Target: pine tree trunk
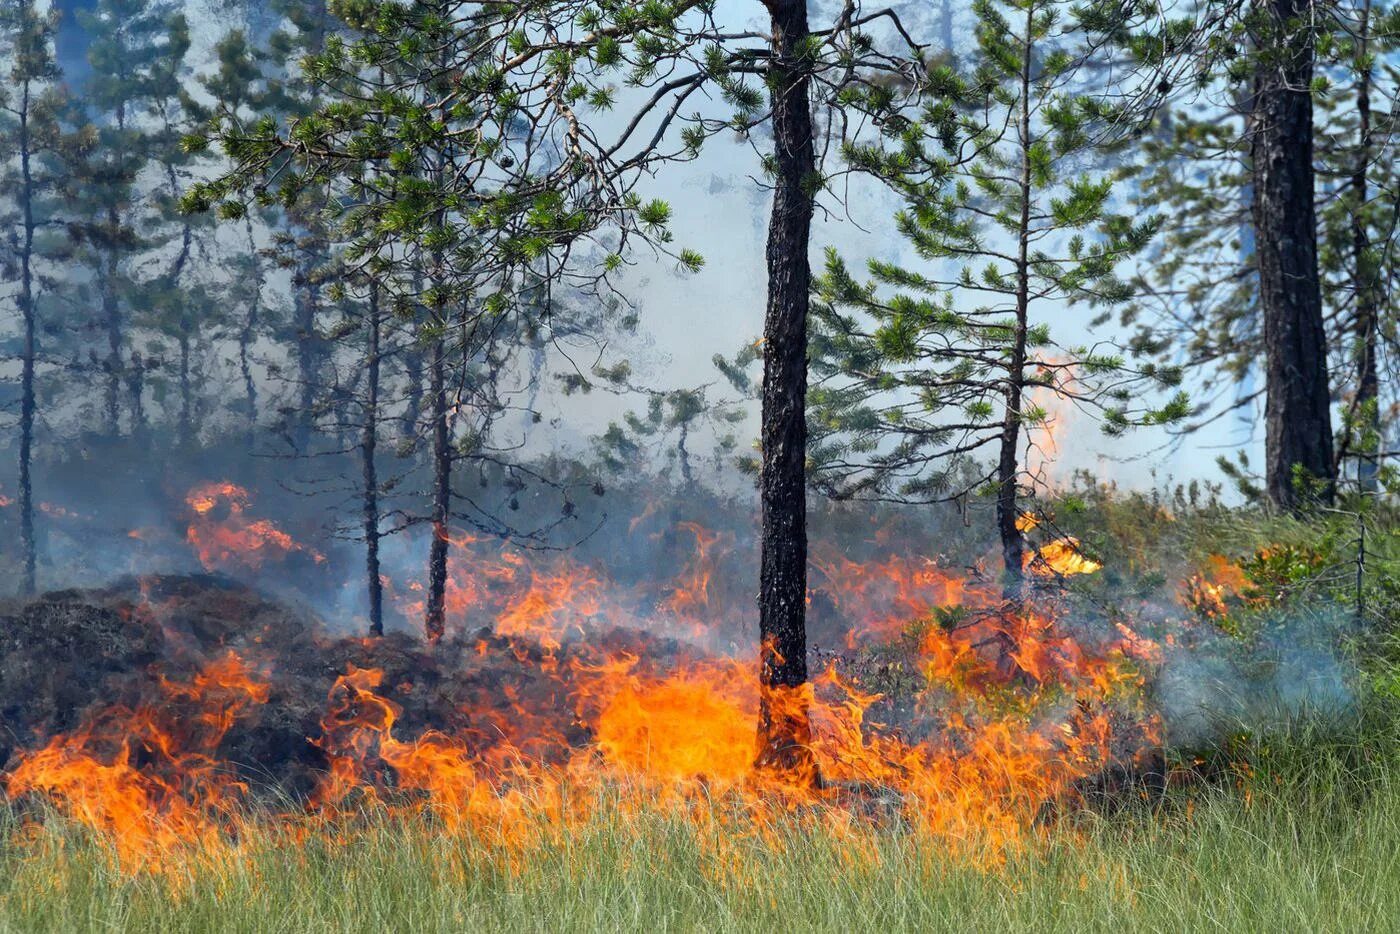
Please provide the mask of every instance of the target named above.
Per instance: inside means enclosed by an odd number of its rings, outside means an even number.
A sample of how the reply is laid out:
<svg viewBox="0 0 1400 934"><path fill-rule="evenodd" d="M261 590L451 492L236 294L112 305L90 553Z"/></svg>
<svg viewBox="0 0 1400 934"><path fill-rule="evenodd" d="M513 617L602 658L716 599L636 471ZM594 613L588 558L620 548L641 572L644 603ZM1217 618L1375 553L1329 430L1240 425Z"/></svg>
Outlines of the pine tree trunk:
<svg viewBox="0 0 1400 934"><path fill-rule="evenodd" d="M400 435L406 441L411 441L417 438L423 407L423 392L424 374L423 359L420 349L416 346L409 346L404 348L402 355L405 385L405 401L400 423Z"/></svg>
<svg viewBox="0 0 1400 934"><path fill-rule="evenodd" d="M131 436L139 440L145 437L147 428L144 407L144 379L147 363L138 351L132 351L127 368L127 381L131 419Z"/></svg>
<svg viewBox="0 0 1400 934"><path fill-rule="evenodd" d="M21 594L34 594L36 587L37 546L35 536L32 484L32 459L36 404L35 386L36 346L36 314L33 285L33 245L36 226L33 210L35 187L31 169L31 141L29 125L30 105L30 83L23 81L19 111L18 144L22 180L21 199L23 231L20 251L21 277L19 301L24 333L22 353L19 478L20 531L24 565L20 585Z"/></svg>
<svg viewBox="0 0 1400 934"><path fill-rule="evenodd" d="M430 376L430 401L433 430L433 494L431 511L432 537L430 547L428 592L426 601L425 632L431 642L439 641L445 633L445 595L450 534L452 454L450 444L449 417L446 380L446 341L439 335L434 338L429 366Z"/></svg>
<svg viewBox="0 0 1400 934"><path fill-rule="evenodd" d="M799 53L808 35L806 0L767 0L772 30L772 60L769 79L774 140L775 187L766 253L768 294L765 324L761 430L762 462L760 486L762 510L760 595L761 689L758 765L817 781L810 748L805 619L807 542L805 462L806 450L805 398L807 385L806 362L810 280L809 241L817 179L809 99L809 75Z"/></svg>
<svg viewBox="0 0 1400 934"><path fill-rule="evenodd" d="M381 537L376 456L378 435L382 320L378 287L372 286L369 301L369 344L367 358L366 394L361 444L365 544L370 633L375 636L383 636L383 588L380 572L379 547Z"/></svg>
<svg viewBox="0 0 1400 934"><path fill-rule="evenodd" d="M252 369L250 355L258 324L262 285L262 269L257 257L257 246L251 219L245 215L245 228L254 274L253 292L249 305L249 309L239 333L238 346L240 372L244 385L244 400L247 423L247 448L251 453L256 443L257 411L257 388Z"/></svg>
<svg viewBox="0 0 1400 934"><path fill-rule="evenodd" d="M1254 195L1253 208L1266 361L1266 485L1270 500L1281 509L1296 511L1305 504L1294 481L1295 470L1323 483L1322 498L1330 502L1335 478L1325 336L1318 270L1314 198L1312 81L1314 49L1307 0L1261 0L1267 31L1256 45L1261 51L1255 77L1252 161Z"/></svg>
<svg viewBox="0 0 1400 934"><path fill-rule="evenodd" d="M941 0L939 33L942 47L949 60L956 60L956 52L954 40L954 0Z"/></svg>
<svg viewBox="0 0 1400 934"><path fill-rule="evenodd" d="M1018 125L1020 212L1018 217L1015 310L1016 320L1004 398L1005 411L1001 434L997 478L997 522L1004 563L1003 589L1006 599L1020 599L1023 587L1024 540L1018 521L1021 514L1018 505L1019 445L1025 375L1030 286L1029 279L1030 208L1032 183L1031 148L1031 76L1035 6L1027 8L1026 41L1021 69Z"/></svg>
<svg viewBox="0 0 1400 934"><path fill-rule="evenodd" d="M1377 349L1380 312L1380 300L1376 269L1366 220L1371 154L1371 98L1372 66L1368 60L1371 2L1366 0L1361 7L1358 56L1362 62L1357 94L1358 148L1357 161L1351 181L1352 210L1351 225L1356 304L1355 339L1358 362L1358 379L1355 403L1358 422L1347 429L1363 436L1356 447L1358 488L1365 493L1378 492L1379 388Z"/></svg>
<svg viewBox="0 0 1400 934"><path fill-rule="evenodd" d="M298 450L305 451L309 444L314 423L314 413L320 360L319 339L316 332L319 291L313 284L303 282L296 303L297 359L299 390L298 411L292 437ZM303 268L303 276L309 279L314 270L308 265Z"/></svg>
<svg viewBox="0 0 1400 934"><path fill-rule="evenodd" d="M122 354L123 338L123 325L116 290L117 265L115 247L109 245L105 251L101 287L101 305L107 332L108 354L105 363L105 382L104 411L108 430L113 436L120 435L120 401L123 370ZM114 232L119 225L114 212L110 212L109 221Z"/></svg>
<svg viewBox="0 0 1400 934"><path fill-rule="evenodd" d="M193 448L195 440L195 431L193 421L194 400L190 368L191 350L191 338L186 325L182 321L181 330L178 340L179 354L179 383L181 399L179 425L179 437L182 447L188 450Z"/></svg>

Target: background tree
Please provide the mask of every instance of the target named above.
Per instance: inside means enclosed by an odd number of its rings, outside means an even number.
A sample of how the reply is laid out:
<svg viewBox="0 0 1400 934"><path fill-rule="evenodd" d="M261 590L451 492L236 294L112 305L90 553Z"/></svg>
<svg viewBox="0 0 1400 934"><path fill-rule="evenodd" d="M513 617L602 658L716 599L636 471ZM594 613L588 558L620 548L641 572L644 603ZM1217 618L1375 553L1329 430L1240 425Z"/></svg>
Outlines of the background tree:
<svg viewBox="0 0 1400 934"><path fill-rule="evenodd" d="M1321 72L1328 85L1318 97L1317 159L1320 179L1318 203L1320 265L1331 352L1333 392L1343 403L1337 462L1340 475L1349 459L1355 460L1355 480L1362 493L1378 492L1385 425L1381 387L1384 364L1393 358L1400 259L1396 250L1397 222L1400 218L1400 178L1397 174L1396 99L1400 86L1395 52L1400 48L1400 9L1368 0L1335 7L1335 44L1330 44Z"/></svg>
<svg viewBox="0 0 1400 934"><path fill-rule="evenodd" d="M36 587L37 550L32 475L37 407L36 381L40 356L38 309L38 294L46 278L40 267L46 257L40 231L56 219L54 159L56 148L62 144L57 114L64 107L53 47L57 14L40 10L31 0L11 0L0 7L0 56L10 63L0 88L0 211L0 227L5 233L0 248L2 278L18 282L14 302L20 318L20 395L18 471L18 502L23 569L20 580L20 593L32 594Z"/></svg>
<svg viewBox="0 0 1400 934"><path fill-rule="evenodd" d="M1132 369L1110 345L1064 346L1053 343L1046 312L1074 302L1119 303L1131 294L1116 272L1145 247L1158 224L1155 217L1131 218L1112 212L1113 176L1080 168L1102 159L1117 113L1100 98L1073 91L1077 65L1094 51L1057 0L978 0L976 74L966 97L979 102L964 121L966 140L935 123L894 155L869 148L856 154L871 171L885 176L910 199L896 225L928 267L912 269L878 259L868 263L872 281L859 283L836 252L829 250L825 274L817 283L819 329L812 356L820 380L811 393L817 442L812 450L819 487L838 498L861 496L927 504L990 489L995 499L1007 594L1019 596L1024 558L1022 493L1035 487L1023 454L1034 432L1048 430L1050 400L1094 411L1108 433L1120 433L1134 423L1162 423L1185 412L1183 396L1156 410L1142 401L1144 383L1172 386L1179 376L1172 370Z"/></svg>
<svg viewBox="0 0 1400 934"><path fill-rule="evenodd" d="M1244 6L1206 1L1185 7L1149 4L1132 10L1128 22L1101 10L1097 24L1116 34L1142 65L1132 79L1150 109L1170 100L1178 105L1161 118L1175 123L1168 147L1148 157L1145 202L1172 204L1177 225L1164 240L1163 257L1153 257L1152 278L1168 327L1141 333L1141 349L1149 353L1172 353L1171 334L1187 334L1191 361L1223 365L1231 376L1248 378L1253 358L1263 361L1266 402L1266 489L1272 502L1283 509L1300 509L1313 494L1330 497L1336 477L1328 373L1328 332L1338 334L1336 315L1324 308L1317 197L1329 198L1318 185L1314 157L1320 130L1314 119L1314 98L1327 84L1317 72L1318 49L1332 55L1338 26L1354 14L1335 15L1332 6L1262 1ZM1245 232L1228 221L1247 210ZM1232 127L1220 118L1229 111L1238 115ZM1183 153L1206 156L1206 160L1181 159Z"/></svg>
<svg viewBox="0 0 1400 934"><path fill-rule="evenodd" d="M69 202L70 232L78 246L80 262L87 266L86 290L95 293L97 315L89 327L102 335L105 350L89 349L104 386L100 410L103 433L119 435L123 397L132 435L141 435L145 428L144 390L147 372L153 361L132 344L132 313L141 277L135 264L163 246L172 232L157 220L157 208L137 181L143 170L161 158L160 146L171 142L155 122L155 108L172 94L171 81L189 48L189 36L182 17L171 15L166 7L143 0L101 0L90 13L80 14L80 22L92 37L88 55L91 69L71 120L78 126L90 121L95 133L88 147L68 150L64 190ZM75 292L76 306L85 300Z"/></svg>

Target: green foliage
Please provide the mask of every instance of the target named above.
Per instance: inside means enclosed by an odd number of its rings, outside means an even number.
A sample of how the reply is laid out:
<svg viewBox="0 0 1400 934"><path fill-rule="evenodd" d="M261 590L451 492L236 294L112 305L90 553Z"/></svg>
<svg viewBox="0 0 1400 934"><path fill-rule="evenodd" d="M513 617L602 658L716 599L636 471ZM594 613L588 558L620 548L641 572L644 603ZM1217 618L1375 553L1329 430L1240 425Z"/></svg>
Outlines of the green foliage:
<svg viewBox="0 0 1400 934"><path fill-rule="evenodd" d="M1052 2L1003 3L981 0L975 4L978 46L965 78L943 68L930 77L920 117L883 145L852 147L846 156L905 195L907 207L896 216L896 228L923 262L915 267L872 259L863 282L833 250L815 287L810 434L817 485L835 496L877 496L919 502L959 497L992 483L1033 484L1020 459L1025 438L1049 428L1051 406L1097 409L1104 432L1115 436L1134 426L1177 422L1190 406L1179 392L1157 407L1144 400L1145 389L1175 387L1181 374L1171 367L1135 368L1114 348L1061 346L1046 321L1052 310L1076 303L1120 303L1132 294L1118 271L1146 248L1161 223L1154 215L1127 216L1116 212L1113 175L1082 169L1115 153L1112 129L1121 116L1108 99L1081 91L1080 70L1094 51L1068 7ZM999 476L999 448L1008 448L1015 464L1012 476Z"/></svg>
<svg viewBox="0 0 1400 934"><path fill-rule="evenodd" d="M1205 416L1256 403L1264 351L1262 322L1258 304L1252 213L1251 84L1256 64L1269 56L1267 17L1221 17L1210 30L1196 24L1194 33L1181 32L1183 61L1195 55L1202 82L1181 88L1144 134L1141 156L1126 167L1136 188L1135 203L1145 210L1161 210L1168 221L1132 280L1134 300L1106 312L1134 331L1133 349L1140 358L1186 365L1213 410L1195 413ZM1394 6L1387 2L1339 3L1308 24L1285 24L1284 29L1310 29L1317 47L1318 71L1313 87L1317 238L1333 397L1342 400L1341 459L1366 458L1380 447L1381 409L1362 374L1368 365L1388 368L1395 318L1394 289L1380 286L1396 277L1395 101L1400 82L1395 57L1400 39ZM1249 43L1236 41L1247 31L1255 36ZM1362 126L1362 109L1367 110L1369 127Z"/></svg>

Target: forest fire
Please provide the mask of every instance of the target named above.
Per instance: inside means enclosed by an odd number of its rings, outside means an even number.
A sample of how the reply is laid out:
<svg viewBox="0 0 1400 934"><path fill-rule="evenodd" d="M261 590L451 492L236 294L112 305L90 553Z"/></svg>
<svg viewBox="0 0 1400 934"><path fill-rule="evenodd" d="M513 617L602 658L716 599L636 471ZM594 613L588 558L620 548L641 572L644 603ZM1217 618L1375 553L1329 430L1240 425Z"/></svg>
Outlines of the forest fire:
<svg viewBox="0 0 1400 934"><path fill-rule="evenodd" d="M672 579L626 585L562 552L522 552L468 536L453 537L457 552L448 590L453 639L432 649L412 637L381 641L265 627L243 638L211 637L179 622L204 596L162 597L164 583L142 584L121 617L168 646L154 664L123 677L120 690L94 700L76 729L57 732L12 756L5 786L12 799L50 801L62 814L117 841L116 858L128 871L161 870L199 853L219 853L246 836L242 824L353 820L367 809L428 816L446 830L517 850L567 830L606 798L625 812L665 806L731 823L734 834L758 832L777 814L814 807L855 828L878 810L951 844L1001 852L1025 836L1043 811L1077 799L1079 786L1112 765L1136 762L1156 749L1158 729L1142 690L1161 651L1124 621L1072 627L1052 585L1024 603L1003 603L989 580L957 574L936 561L892 555L862 562L834 554L816 564L813 587L844 625L846 653L824 664L805 695L820 784L753 770L759 700L749 649L715 653L739 632L721 600L727 537L689 521L674 533L691 551ZM268 521L249 518L250 496L233 484L208 484L191 491L189 544L205 565L236 561L247 569L303 549ZM1044 545L1036 554L1063 575L1095 570L1069 540ZM236 752L295 710L301 722L252 762ZM298 808L259 806L285 797L290 787Z"/></svg>
<svg viewBox="0 0 1400 934"><path fill-rule="evenodd" d="M187 494L186 503L192 513L185 537L206 570L233 569L256 569L270 558L281 558L293 552L304 552L318 562L325 560L318 552L299 543L269 520L251 518L245 514L250 502L249 492L238 485L225 481L200 484Z"/></svg>

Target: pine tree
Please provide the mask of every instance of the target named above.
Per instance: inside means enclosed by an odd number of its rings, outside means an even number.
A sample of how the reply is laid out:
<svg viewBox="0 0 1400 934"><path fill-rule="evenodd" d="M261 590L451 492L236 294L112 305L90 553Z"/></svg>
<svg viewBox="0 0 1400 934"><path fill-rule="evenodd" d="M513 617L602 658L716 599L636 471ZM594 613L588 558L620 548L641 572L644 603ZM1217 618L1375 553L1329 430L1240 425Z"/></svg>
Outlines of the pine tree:
<svg viewBox="0 0 1400 934"><path fill-rule="evenodd" d="M38 408L36 386L41 350L38 296L46 278L41 268L46 256L41 230L57 220L55 151L62 144L57 115L63 108L60 73L54 57L56 14L41 12L32 0L8 0L0 10L0 54L10 65L0 85L0 203L4 278L17 280L16 309L20 319L20 396L18 502L23 569L20 580L20 593L29 594L36 590L37 558L32 469Z"/></svg>
<svg viewBox="0 0 1400 934"><path fill-rule="evenodd" d="M867 164L903 190L910 201L896 225L928 266L911 270L881 259L869 262L870 282L858 282L837 253L829 250L825 274L817 283L818 335L811 356L820 380L811 393L818 485L837 497L866 496L909 502L943 501L987 490L994 496L1008 597L1019 595L1025 555L1022 495L1035 487L1022 455L1035 433L1048 430L1049 413L1030 397L1035 392L1100 414L1104 431L1116 435L1134 424L1166 422L1183 414L1187 403L1179 394L1157 409L1140 401L1144 383L1172 386L1179 376L1171 370L1135 370L1108 345L1067 346L1055 343L1045 319L1071 302L1115 304L1131 296L1117 270L1143 250L1158 226L1155 217L1130 218L1113 212L1113 175L1079 168L1104 156L1102 143L1118 116L1101 98L1073 91L1077 67L1091 51L1059 0L978 0L976 74L967 95L982 123L961 140L934 119L922 132L931 137L889 156L874 151L860 154ZM952 154L971 151L975 156L961 163Z"/></svg>
<svg viewBox="0 0 1400 934"><path fill-rule="evenodd" d="M223 264L228 279L219 286L229 309L239 311L237 317L226 315L225 320L236 342L239 376L244 391L239 413L245 421L247 449L252 452L256 444L259 410L259 382L254 372L253 347L262 332L275 330L280 323L265 300L267 260L264 256L268 224L273 220L264 212L249 211L243 218L240 248L231 256L224 257ZM208 122L219 112L250 116L270 104L274 94L261 63L242 31L234 30L215 44L215 69L199 76L198 83L213 104L207 104L190 94L184 95L183 106L193 120Z"/></svg>
<svg viewBox="0 0 1400 934"><path fill-rule="evenodd" d="M1199 428L1239 407L1251 406L1263 392L1253 389L1267 359L1254 217L1256 113L1251 56L1242 54L1205 70L1213 90L1205 99L1193 94L1158 116L1158 134L1147 143L1139 199L1143 205L1169 205L1170 224L1150 250L1136 284L1140 300L1125 308L1124 323L1137 328L1137 348L1141 353L1184 363L1201 389ZM1386 257L1396 234L1387 208L1393 206L1394 145L1374 128L1387 122L1396 85L1382 57L1393 28L1384 9L1372 10L1362 1L1335 7L1327 19L1315 96L1316 234L1331 397L1347 399L1335 465L1357 455L1359 480L1372 471L1361 451L1375 449L1380 427L1372 420L1380 381L1368 375L1385 343L1373 339L1389 312L1368 310L1389 293L1382 289L1360 293L1359 256ZM1375 269L1377 283L1387 275Z"/></svg>
<svg viewBox="0 0 1400 934"><path fill-rule="evenodd" d="M313 61L308 74L332 85L326 107L280 136L275 125L219 132L237 168L228 179L196 189L190 204L243 210L231 191L256 179L275 179L284 194L343 181L392 187L398 194L394 207L353 210L359 251L391 249L397 261L440 254L448 264L418 263L436 302L444 286L491 315L510 309L522 271L587 289L603 290L639 238L667 249L670 208L641 198L636 189L662 163L691 158L707 137L765 126L774 138L764 160L774 195L767 250L768 296L765 324L760 635L762 649L761 762L813 775L805 725L805 396L810 237L816 197L822 191L811 118L812 88L820 89L822 105L855 118L832 126L889 127L904 98L922 84L923 56L892 11L841 10L829 30L811 31L806 0L768 0L768 33L730 32L714 23L712 5L688 0L657 0L632 7L578 0L480 7L451 0L411 6L358 0L336 7L356 36ZM609 143L588 116L619 104L618 82L635 88L635 108ZM729 119L682 112L697 92L712 88L734 109ZM421 159L449 142L459 148L451 173L438 176ZM570 260L582 243L596 244L605 259L587 272ZM899 39L891 52L866 30L874 23L892 23ZM440 398L435 352L429 364L432 399ZM683 267L699 267L698 255L671 250ZM436 317L433 301L422 303L429 319ZM399 175L392 184L382 174L386 166ZM392 71L387 85L375 73Z"/></svg>
<svg viewBox="0 0 1400 934"><path fill-rule="evenodd" d="M141 283L135 261L162 246L170 231L156 219L160 208L138 182L143 170L159 160L162 146L173 142L159 125L158 106L171 100L190 39L182 18L170 15L167 7L144 0L101 0L93 11L80 14L80 22L92 37L88 58L92 69L71 119L74 125L92 124L90 146L70 149L65 180L71 234L80 248L80 261L88 267L87 287L74 300L87 301L83 293L95 292L96 319L89 318L93 330L102 332L106 352L90 351L104 388L101 409L103 431L114 436L119 433L123 396L133 436L144 433L146 420L144 401L146 376L154 362L132 346L132 315Z"/></svg>
<svg viewBox="0 0 1400 934"><path fill-rule="evenodd" d="M1397 170L1397 97L1400 93L1400 73L1395 53L1400 50L1400 8L1368 0L1337 7L1338 39L1321 71L1329 86L1318 97L1317 159L1320 179L1318 203L1320 264L1332 359L1333 395L1344 400L1337 458L1339 474L1348 459L1356 459L1355 483L1363 493L1377 493L1381 474L1379 458L1384 436L1380 375L1390 357L1388 333L1393 334L1399 308L1395 286L1400 276L1396 219L1400 204L1400 174Z"/></svg>
<svg viewBox="0 0 1400 934"><path fill-rule="evenodd" d="M1266 491L1273 505L1292 512L1334 496L1337 472L1332 431L1327 329L1319 262L1314 97L1326 83L1317 73L1319 52L1330 45L1335 24L1330 5L1320 6L1298 0L1255 0L1246 4L1203 0L1189 4L1147 3L1099 9L1092 15L1096 28L1131 51L1140 66L1123 85L1151 110L1173 101L1210 108L1212 92L1224 96L1243 118L1247 197L1222 199L1228 213L1241 204L1248 208L1248 236L1243 239L1258 315L1246 303L1225 316L1204 315L1206 325L1224 324L1247 334L1255 319L1265 380ZM1228 273L1197 275L1190 269L1195 256L1187 252L1171 259L1166 267L1186 280L1166 290L1198 299L1208 308L1214 304L1213 283L1224 282L1224 298L1240 293L1241 278ZM1200 342L1233 359L1241 372L1248 372L1248 360L1217 333ZM1188 205L1175 200L1173 213L1189 225L1198 224ZM1224 226L1193 236L1208 243L1234 233ZM1189 320L1197 310L1167 305L1168 319ZM1203 187L1193 166L1184 169L1186 191ZM1150 333L1143 340L1145 351L1160 351L1165 343ZM1239 267L1238 259L1226 254L1222 262ZM1220 113L1206 109L1200 116L1211 119ZM1160 190L1174 195L1170 184Z"/></svg>

